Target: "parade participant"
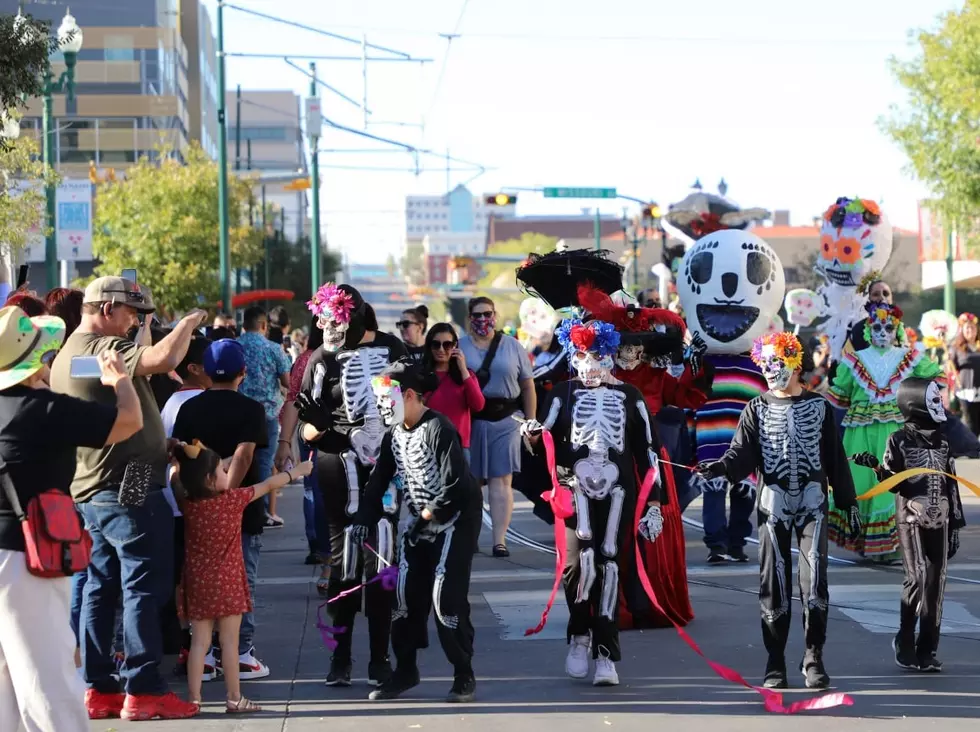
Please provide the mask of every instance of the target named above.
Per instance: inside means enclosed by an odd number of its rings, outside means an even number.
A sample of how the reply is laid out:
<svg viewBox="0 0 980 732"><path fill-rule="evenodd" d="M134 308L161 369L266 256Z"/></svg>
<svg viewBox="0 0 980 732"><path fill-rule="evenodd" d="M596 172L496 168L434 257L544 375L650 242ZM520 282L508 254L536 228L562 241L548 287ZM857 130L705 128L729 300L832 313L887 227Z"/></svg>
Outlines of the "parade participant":
<svg viewBox="0 0 980 732"><path fill-rule="evenodd" d="M903 314L899 307L885 303L867 303L866 310L869 316L865 332L870 347L855 352L845 351L827 396L837 406L847 411L841 424L844 429L843 442L847 454L869 452L880 459L884 454L888 437L899 428L904 419L896 401L901 381L911 376L932 379L941 376L943 369L926 357L921 344L909 347L901 319ZM878 562L893 563L899 560L895 515L895 502L891 496L880 495L860 502L863 532L855 538L850 533L850 519L847 513L835 509L835 496L831 497L829 535L831 542ZM857 494L862 495L877 484L873 471L859 465L852 465L851 469Z"/></svg>
<svg viewBox="0 0 980 732"><path fill-rule="evenodd" d="M681 348L686 327L683 319L664 309L616 305L608 295L587 285L578 287L578 300L591 317L614 325L620 332L620 344L615 357L614 377L635 387L643 394L649 415L655 420L654 429L659 433L657 418L665 403L692 409L704 404L709 385L703 382L699 347L691 352L696 354L678 379L665 369L654 368L649 360L663 357ZM659 541L644 546L645 571L668 618L652 606L640 583L631 541L624 541L620 557L620 572L623 591L620 598L619 625L621 630L649 627L670 627L672 621L685 626L694 616L689 597L686 569L686 547L673 467L669 463L678 461L663 448L662 435L658 434L661 461L659 467L668 499L662 507L664 529Z"/></svg>
<svg viewBox="0 0 980 732"><path fill-rule="evenodd" d="M938 672L943 668L936 655L939 641L947 563L957 552L959 545L959 531L966 523L956 481L939 473L912 476L891 489L896 495L898 535L902 550L905 575L900 605L900 628L892 643L896 664L903 669ZM953 475L955 471L950 445L940 429L946 418L940 385L928 379L908 378L899 386L897 402L905 422L901 429L890 435L881 465L875 456L866 452L855 457L855 463L874 469L879 481L912 468L924 468ZM917 619L919 627L918 639L915 635Z"/></svg>
<svg viewBox="0 0 980 732"><path fill-rule="evenodd" d="M857 285L857 295L866 298L867 303L893 303L891 287L883 280L880 270L873 270L864 276ZM868 321L868 317L861 317L850 329L845 347L856 351L867 347L871 344L866 340L864 333Z"/></svg>
<svg viewBox="0 0 980 732"><path fill-rule="evenodd" d="M421 363L425 355L424 343L426 339L427 323L429 312L426 305L422 304L415 307L403 310L401 319L396 323L407 351L415 363Z"/></svg>
<svg viewBox="0 0 980 732"><path fill-rule="evenodd" d="M700 335L708 347L705 361L713 371L711 391L705 404L696 410L695 418L697 463L716 460L727 450L738 424L739 416L748 402L766 391L767 384L759 368L748 355L754 340L766 332L783 299L785 280L782 266L776 254L766 242L750 232L731 229L714 232L703 237L686 252L679 274L678 290L687 318L689 332ZM708 549L708 564L723 564L730 561L748 562L744 547L752 530L751 519L756 491L755 478L749 475L732 485L723 475L710 481L698 479L703 496L704 542ZM729 492L730 514L726 519L725 493Z"/></svg>
<svg viewBox="0 0 980 732"><path fill-rule="evenodd" d="M950 361L955 374L956 396L960 403L965 422L974 435L980 435L980 381L980 339L978 339L978 317L971 313L963 313L958 318L956 335L949 349Z"/></svg>
<svg viewBox="0 0 980 732"><path fill-rule="evenodd" d="M371 380L391 363L408 354L400 339L379 331L376 316L354 287L329 283L320 288L308 305L323 332L323 344L309 359L297 403L302 438L317 450L317 483L322 492L329 526L331 572L326 595L331 599L358 585L363 577L373 578L379 570L377 556L362 553L359 545L350 539L348 529L359 508L362 490L378 457L385 429L372 392ZM390 676L389 645L391 618L391 597L378 581L364 588L364 608L368 621L370 641L369 683L380 684ZM326 686L350 686L351 642L355 615L362 604L360 591L330 603L327 607L336 642ZM392 500L370 535L370 542L389 564L394 558L393 533L397 507Z"/></svg>
<svg viewBox="0 0 980 732"><path fill-rule="evenodd" d="M565 664L567 675L579 679L588 676L590 650L595 663L594 686L618 685L615 663L622 659L617 626L620 584L618 556L628 535L635 533L631 523L639 500L646 494L649 503L636 531L648 541L654 542L664 529L660 505L668 499L659 474L658 445L642 394L634 387L611 376L620 336L612 324L594 320L588 323L568 318L560 327L556 335L569 357L576 377L553 388L542 411L545 416L543 425L531 420L523 425L522 432L531 444L540 440L541 429L549 431L554 442L554 458L558 480L573 493L574 517L564 535L567 551L563 579L569 615L567 638L570 645Z"/></svg>
<svg viewBox="0 0 980 732"><path fill-rule="evenodd" d="M831 406L822 396L804 391L799 377L807 368L800 340L787 332L758 338L752 350L752 360L762 369L769 391L751 401L743 411L730 446L720 460L698 467L707 479L725 478L734 485L755 471L762 473L758 506L760 581L763 637L768 656L763 686L767 688L787 688L785 649L790 627L791 610L792 538L795 533L799 547L799 586L804 615L805 654L800 666L808 688L827 688L830 682L821 656L826 639L829 596L827 580L827 510L829 486L833 491L838 507L847 511L852 532L861 531L853 484Z"/></svg>
<svg viewBox="0 0 980 732"><path fill-rule="evenodd" d="M389 367L371 381L378 407L388 429L383 440L379 460L367 484L352 533L362 540L385 513L385 497L391 481L399 477L411 522L400 537L397 589L397 605L392 622L392 645L398 665L389 679L369 695L372 700L392 700L420 683L416 652L428 646L427 627L429 612L434 607L439 641L454 670L454 681L447 702L470 702L474 697L476 684L472 666L474 631L470 618L468 594L473 553L472 548L481 517L482 497L479 484L467 468L458 434L448 418L424 405L422 395L433 390L436 384L434 374L404 360Z"/></svg>

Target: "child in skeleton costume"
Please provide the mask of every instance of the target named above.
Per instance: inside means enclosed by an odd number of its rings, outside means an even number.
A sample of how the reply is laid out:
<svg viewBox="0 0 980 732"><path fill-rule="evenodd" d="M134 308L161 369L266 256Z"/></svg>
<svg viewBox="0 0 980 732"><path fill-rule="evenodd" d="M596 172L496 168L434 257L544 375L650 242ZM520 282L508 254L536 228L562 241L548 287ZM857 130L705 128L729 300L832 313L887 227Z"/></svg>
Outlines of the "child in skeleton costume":
<svg viewBox="0 0 980 732"><path fill-rule="evenodd" d="M921 344L909 345L901 319L903 314L899 307L883 302L866 304L868 318L865 336L871 346L855 352L845 350L828 394L830 401L847 412L841 424L844 429L843 442L847 455L869 452L880 460L884 453L889 436L899 429L904 419L896 401L900 384L908 377L933 379L942 375L942 369L927 357ZM894 500L885 493L859 503L864 529L861 535L853 538L849 532L849 518L846 512L836 511L836 497L832 495L829 534L831 542L879 562L891 563L899 560ZM857 494L862 495L877 484L873 470L853 463L851 469Z"/></svg>
<svg viewBox="0 0 980 732"><path fill-rule="evenodd" d="M557 335L570 360L576 377L554 387L543 410L544 425L529 420L521 429L528 440L536 440L542 428L550 432L554 441L558 480L573 492L574 516L566 529L567 558L563 573L566 600L570 615L566 634L570 644L565 671L574 679L588 676L590 650L595 663L594 685L618 685L615 664L621 657L617 620L620 591L618 558L633 531L632 521L642 489L648 489L648 507L637 530L647 541L655 541L664 528L660 506L667 498L659 475L658 446L643 396L636 388L612 378L613 358L619 346L619 335L611 325L597 320L584 324L578 319L563 321Z"/></svg>
<svg viewBox="0 0 980 732"><path fill-rule="evenodd" d="M737 427L740 415L751 400L767 391L766 379L748 354L755 339L766 332L783 299L785 288L784 270L774 250L761 238L747 231L723 230L703 236L686 252L679 275L678 289L690 333L699 335L708 346L704 360L713 370L711 389L707 401L695 413L696 459L699 463L718 459L726 452ZM755 475L745 475L733 484L722 475L711 480L698 479L703 496L704 543L708 549L708 563L748 562L745 547L752 530L751 518L755 502L756 484ZM731 510L726 517L726 492Z"/></svg>
<svg viewBox="0 0 980 732"><path fill-rule="evenodd" d="M428 646L427 622L434 604L438 637L448 660L454 667L454 682L447 701L466 702L474 698L475 682L472 665L474 635L468 598L473 549L481 517L482 497L479 485L469 472L457 431L446 417L424 406L421 395L435 389L434 375L412 364L400 362L392 365L372 381L379 409L388 428L383 439L380 456L368 481L352 533L361 540L386 514L385 496L392 480L399 477L411 522L400 537L397 589L397 605L392 624L392 645L398 666L389 679L369 695L372 700L393 699L420 683L416 651Z"/></svg>
<svg viewBox="0 0 980 732"><path fill-rule="evenodd" d="M904 669L939 672L943 666L936 656L939 640L947 561L954 556L959 546L958 532L966 524L956 481L942 475L932 474L912 477L895 486L899 540L902 550L905 575L900 606L900 628L893 641L896 664ZM873 469L880 480L912 468L925 468L954 475L955 469L951 448L941 429L946 418L940 386L933 380L910 378L901 383L898 394L898 405L905 420L903 427L890 435L881 466L875 456L867 453L855 456L855 462ZM919 635L914 636L918 619Z"/></svg>
<svg viewBox="0 0 980 732"><path fill-rule="evenodd" d="M764 684L766 688L787 688L785 648L789 633L791 609L792 538L795 533L799 546L799 585L804 616L806 653L800 667L808 688L825 688L830 685L821 654L826 638L829 595L827 581L827 503L830 484L839 506L847 509L854 532L860 529L853 484L831 405L820 395L805 392L800 382L804 357L803 347L793 334L781 333L758 338L752 353L753 360L760 366L770 390L748 403L728 450L720 460L698 467L708 478L725 477L734 484L757 469L762 475L758 504L760 587L763 638L768 655Z"/></svg>
<svg viewBox="0 0 980 732"><path fill-rule="evenodd" d="M378 560L374 555L362 553L360 545L350 540L348 528L359 508L361 494L380 451L385 428L372 391L371 379L407 353L401 340L377 330L377 324L360 294L353 286L328 284L321 287L309 304L324 333L324 344L309 359L303 380L302 391L296 403L302 425L301 437L317 449L317 482L323 493L330 534L331 571L327 595L331 599L378 573ZM392 600L379 581L368 585L363 592L365 613L368 619L371 651L368 675L370 683L382 683L390 674L388 655ZM332 627L338 629L327 686L350 686L351 640L354 618L362 603L359 591L327 605ZM389 563L394 557L394 526L398 510L396 488L392 486L386 501L385 512L371 532L371 543Z"/></svg>

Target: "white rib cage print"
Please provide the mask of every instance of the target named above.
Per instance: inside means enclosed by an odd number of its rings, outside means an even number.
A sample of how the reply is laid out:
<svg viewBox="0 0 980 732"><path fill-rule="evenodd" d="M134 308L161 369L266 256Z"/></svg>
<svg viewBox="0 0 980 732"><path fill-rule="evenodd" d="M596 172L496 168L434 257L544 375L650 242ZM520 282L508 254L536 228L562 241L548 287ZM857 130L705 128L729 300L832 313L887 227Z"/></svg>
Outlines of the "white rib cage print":
<svg viewBox="0 0 980 732"><path fill-rule="evenodd" d="M821 470L820 440L827 402L822 399L811 399L786 405L780 404L771 404L761 400L756 405L756 418L760 428L760 444L765 472L778 480L781 487L789 494L798 495L804 487L809 476Z"/></svg>
<svg viewBox="0 0 980 732"><path fill-rule="evenodd" d="M604 387L590 389L579 389L574 393L570 441L573 448L577 449L586 446L591 454L607 455L610 448L622 454L625 450L626 416L625 406L626 394L621 391Z"/></svg>

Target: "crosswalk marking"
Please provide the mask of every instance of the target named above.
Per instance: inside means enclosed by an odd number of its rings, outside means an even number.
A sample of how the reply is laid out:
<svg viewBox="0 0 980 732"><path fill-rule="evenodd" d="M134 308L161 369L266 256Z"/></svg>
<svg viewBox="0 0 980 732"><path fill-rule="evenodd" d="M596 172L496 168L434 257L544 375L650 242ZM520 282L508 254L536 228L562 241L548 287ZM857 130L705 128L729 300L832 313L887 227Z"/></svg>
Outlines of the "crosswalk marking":
<svg viewBox="0 0 980 732"><path fill-rule="evenodd" d="M893 634L898 631L901 584L897 582L892 585L830 585L831 603L841 612L860 624L868 631L877 634ZM980 619L971 614L963 603L946 599L943 605L942 634L975 634L980 632Z"/></svg>
<svg viewBox="0 0 980 732"><path fill-rule="evenodd" d="M532 636L524 636L525 629L537 626L551 591L549 589L534 591L483 592L484 598L502 627L501 639L506 640L564 640L566 636L566 627L568 620L568 612L560 592L548 618L548 623L541 632Z"/></svg>

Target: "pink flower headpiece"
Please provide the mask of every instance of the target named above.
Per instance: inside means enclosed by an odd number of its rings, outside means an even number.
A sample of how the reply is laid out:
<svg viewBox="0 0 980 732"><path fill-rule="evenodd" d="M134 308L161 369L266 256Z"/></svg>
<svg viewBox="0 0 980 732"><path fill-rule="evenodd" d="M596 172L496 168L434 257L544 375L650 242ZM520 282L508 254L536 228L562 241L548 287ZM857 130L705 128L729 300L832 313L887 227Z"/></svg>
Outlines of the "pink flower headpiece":
<svg viewBox="0 0 980 732"><path fill-rule="evenodd" d="M319 288L315 295L307 304L309 309L314 315L321 316L329 315L339 323L349 323L354 306L354 299L350 294L342 290L334 283L327 283Z"/></svg>

